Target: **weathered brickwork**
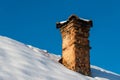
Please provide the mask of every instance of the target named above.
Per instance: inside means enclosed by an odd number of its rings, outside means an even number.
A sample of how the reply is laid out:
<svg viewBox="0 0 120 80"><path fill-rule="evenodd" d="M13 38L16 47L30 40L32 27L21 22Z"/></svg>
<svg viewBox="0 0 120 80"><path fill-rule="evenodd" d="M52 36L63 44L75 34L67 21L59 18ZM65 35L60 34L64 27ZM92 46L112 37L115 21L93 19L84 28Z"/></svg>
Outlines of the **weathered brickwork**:
<svg viewBox="0 0 120 80"><path fill-rule="evenodd" d="M59 28L62 36L62 58L61 63L65 66L71 70L81 73L85 75L90 75L90 54L89 56L90 51L89 40L88 41L90 27L92 26L92 21L88 20L87 21L79 18L77 16L73 15L65 22L63 23L57 23L57 28Z"/></svg>

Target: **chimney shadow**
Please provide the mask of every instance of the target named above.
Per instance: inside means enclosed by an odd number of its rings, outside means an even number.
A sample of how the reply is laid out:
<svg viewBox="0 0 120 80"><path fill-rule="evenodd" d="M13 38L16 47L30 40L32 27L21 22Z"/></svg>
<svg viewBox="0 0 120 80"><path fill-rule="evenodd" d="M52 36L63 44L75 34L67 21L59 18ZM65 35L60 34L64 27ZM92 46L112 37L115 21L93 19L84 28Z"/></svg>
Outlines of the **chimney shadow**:
<svg viewBox="0 0 120 80"><path fill-rule="evenodd" d="M99 68L93 68L92 66L91 71L92 77L95 78L99 77L100 78L106 78L110 80L120 80L120 75L113 73L109 71L104 70Z"/></svg>

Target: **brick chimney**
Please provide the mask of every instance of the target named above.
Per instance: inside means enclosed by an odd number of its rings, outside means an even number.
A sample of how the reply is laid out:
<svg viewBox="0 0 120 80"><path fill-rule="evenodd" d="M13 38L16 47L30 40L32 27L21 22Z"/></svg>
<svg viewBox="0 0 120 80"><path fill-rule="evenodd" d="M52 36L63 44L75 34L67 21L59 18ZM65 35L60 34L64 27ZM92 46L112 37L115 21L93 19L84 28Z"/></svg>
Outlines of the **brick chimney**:
<svg viewBox="0 0 120 80"><path fill-rule="evenodd" d="M82 74L90 76L91 72L90 67L90 51L89 40L88 40L90 28L92 27L92 21L90 20L83 19L76 16L77 15L72 15L72 17L71 15L67 21L63 21L56 24L57 26L58 29L59 27L62 37L62 57L60 61L61 63L69 69L75 71L79 73L83 73Z"/></svg>

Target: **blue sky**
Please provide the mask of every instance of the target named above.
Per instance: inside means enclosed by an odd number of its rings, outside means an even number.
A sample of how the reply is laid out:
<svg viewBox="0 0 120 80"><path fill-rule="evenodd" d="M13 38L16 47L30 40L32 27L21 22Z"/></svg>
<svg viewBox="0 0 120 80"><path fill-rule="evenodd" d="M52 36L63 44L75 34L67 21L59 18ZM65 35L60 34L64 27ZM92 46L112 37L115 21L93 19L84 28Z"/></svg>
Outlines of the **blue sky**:
<svg viewBox="0 0 120 80"><path fill-rule="evenodd" d="M56 29L56 22L62 21L67 19L71 14L75 14L83 18L92 19L93 21L93 28L91 29L90 40L90 44L92 48L91 51L91 64L99 66L117 73L120 74L120 23L120 9L119 0L0 0L0 35L6 36L17 40L26 44L28 44L44 49L48 50L50 53L61 54L61 37L60 33L58 29Z"/></svg>

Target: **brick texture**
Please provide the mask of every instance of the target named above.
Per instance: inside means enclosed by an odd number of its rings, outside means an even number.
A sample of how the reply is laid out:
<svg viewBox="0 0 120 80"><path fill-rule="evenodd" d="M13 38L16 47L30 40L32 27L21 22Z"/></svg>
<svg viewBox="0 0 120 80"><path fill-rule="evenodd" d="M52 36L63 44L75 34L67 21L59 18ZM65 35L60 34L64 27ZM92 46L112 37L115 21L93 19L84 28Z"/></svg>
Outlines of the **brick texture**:
<svg viewBox="0 0 120 80"><path fill-rule="evenodd" d="M60 30L62 37L62 60L61 58L60 62L69 69L83 74L86 75L90 76L91 73L90 68L90 53L89 38L88 40L89 35L89 31L92 25L92 22L90 21L85 21L81 19L74 15L73 15L64 23L57 23L57 26Z"/></svg>

